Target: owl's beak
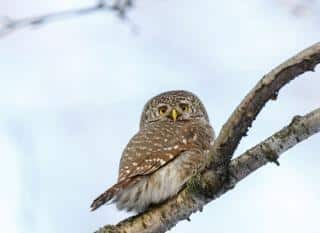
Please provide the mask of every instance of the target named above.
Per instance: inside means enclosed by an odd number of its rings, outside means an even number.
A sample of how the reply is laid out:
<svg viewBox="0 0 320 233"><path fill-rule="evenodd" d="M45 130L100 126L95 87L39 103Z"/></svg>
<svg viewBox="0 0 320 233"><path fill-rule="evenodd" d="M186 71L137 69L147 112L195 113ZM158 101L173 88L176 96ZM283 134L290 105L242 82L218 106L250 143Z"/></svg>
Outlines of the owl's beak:
<svg viewBox="0 0 320 233"><path fill-rule="evenodd" d="M173 108L171 112L171 115L170 115L173 121L175 122L177 118L179 115L178 111L174 108Z"/></svg>

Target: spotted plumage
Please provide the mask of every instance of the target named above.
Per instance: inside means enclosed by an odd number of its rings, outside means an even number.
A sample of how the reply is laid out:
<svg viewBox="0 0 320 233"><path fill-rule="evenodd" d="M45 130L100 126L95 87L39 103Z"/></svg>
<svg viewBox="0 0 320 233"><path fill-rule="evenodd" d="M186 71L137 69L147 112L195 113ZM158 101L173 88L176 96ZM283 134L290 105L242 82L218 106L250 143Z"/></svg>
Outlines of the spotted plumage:
<svg viewBox="0 0 320 233"><path fill-rule="evenodd" d="M200 100L192 93L184 91L171 91L156 96L147 102L142 113L139 132L130 140L123 153L121 158L119 170L118 182L94 200L91 206L93 210L110 201L116 202L118 209L133 210L137 212L141 212L147 209L151 204L155 204L161 202L178 193L192 175L201 170L209 150L212 145L214 138L214 133L209 121L208 116L204 107Z"/></svg>

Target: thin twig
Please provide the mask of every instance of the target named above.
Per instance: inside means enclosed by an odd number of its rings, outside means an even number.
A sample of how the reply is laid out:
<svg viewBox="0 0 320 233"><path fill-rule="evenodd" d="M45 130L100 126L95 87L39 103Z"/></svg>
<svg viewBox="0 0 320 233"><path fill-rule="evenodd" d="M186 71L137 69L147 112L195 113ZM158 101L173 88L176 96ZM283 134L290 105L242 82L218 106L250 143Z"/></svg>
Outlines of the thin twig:
<svg viewBox="0 0 320 233"><path fill-rule="evenodd" d="M23 28L43 25L47 23L55 21L68 19L76 17L104 11L116 12L121 19L126 19L126 13L128 9L132 7L132 0L118 0L111 4L107 4L104 0L100 0L95 4L91 6L68 10L55 12L50 13L37 16L30 17L18 19L14 19L9 17L3 17L0 20L0 38L5 36L15 31Z"/></svg>

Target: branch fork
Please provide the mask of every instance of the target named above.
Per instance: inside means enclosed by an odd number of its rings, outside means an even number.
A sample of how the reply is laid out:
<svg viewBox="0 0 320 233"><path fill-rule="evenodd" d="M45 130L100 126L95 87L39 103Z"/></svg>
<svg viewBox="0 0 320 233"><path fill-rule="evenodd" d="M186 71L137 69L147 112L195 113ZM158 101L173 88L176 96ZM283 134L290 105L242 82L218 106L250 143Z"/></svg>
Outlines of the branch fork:
<svg viewBox="0 0 320 233"><path fill-rule="evenodd" d="M293 80L306 71L314 71L315 66L320 63L320 43L316 43L280 65L264 76L248 94L234 111L222 128L210 153L210 157L207 162L207 167L202 173L195 176L190 180L185 188L176 196L159 205L153 207L141 214L131 217L120 222L116 225L108 225L95 232L98 233L160 233L165 232L170 229L182 220L190 220L190 215L195 212L202 210L203 206L219 197L236 186L236 184L259 168L270 162L274 162L279 166L278 159L281 154L302 141L320 131L320 108L315 110L304 116L298 116L294 117L290 124L262 142L247 151L241 155L232 160L233 155L242 137L247 135L248 130L261 110L269 100L275 100L281 88Z"/></svg>

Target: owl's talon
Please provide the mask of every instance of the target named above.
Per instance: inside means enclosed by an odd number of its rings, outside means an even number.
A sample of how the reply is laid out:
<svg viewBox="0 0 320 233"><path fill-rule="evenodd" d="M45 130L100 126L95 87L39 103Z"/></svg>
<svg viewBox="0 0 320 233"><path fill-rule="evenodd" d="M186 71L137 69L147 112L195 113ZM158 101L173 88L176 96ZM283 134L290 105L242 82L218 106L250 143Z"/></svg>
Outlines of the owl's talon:
<svg viewBox="0 0 320 233"><path fill-rule="evenodd" d="M278 166L280 166L280 162L278 160L278 156L277 155L273 156L275 155L270 155L270 154L266 156L266 159L270 162L276 164Z"/></svg>

